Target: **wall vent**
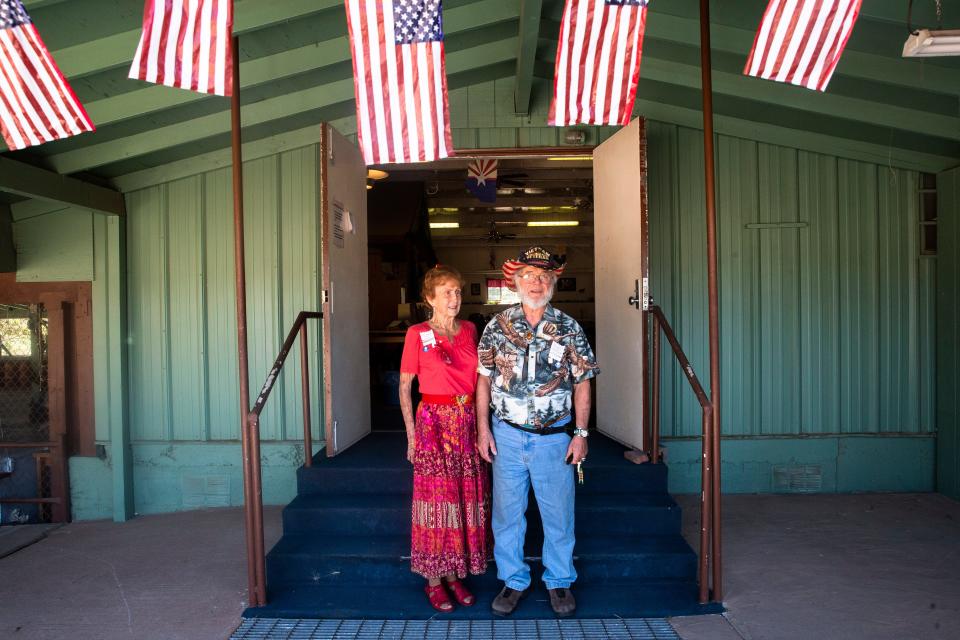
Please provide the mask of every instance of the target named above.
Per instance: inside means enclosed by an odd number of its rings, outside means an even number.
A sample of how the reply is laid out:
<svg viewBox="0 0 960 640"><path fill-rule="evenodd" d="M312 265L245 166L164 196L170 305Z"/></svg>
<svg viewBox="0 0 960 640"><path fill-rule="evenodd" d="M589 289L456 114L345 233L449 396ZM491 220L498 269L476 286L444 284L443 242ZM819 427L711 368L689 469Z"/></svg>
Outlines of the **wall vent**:
<svg viewBox="0 0 960 640"><path fill-rule="evenodd" d="M822 465L806 464L791 464L789 465L774 465L773 470L773 491L777 493L818 493L822 491Z"/></svg>
<svg viewBox="0 0 960 640"><path fill-rule="evenodd" d="M181 482L183 506L188 508L217 507L230 506L230 479L228 475L220 474L210 475L181 475Z"/></svg>

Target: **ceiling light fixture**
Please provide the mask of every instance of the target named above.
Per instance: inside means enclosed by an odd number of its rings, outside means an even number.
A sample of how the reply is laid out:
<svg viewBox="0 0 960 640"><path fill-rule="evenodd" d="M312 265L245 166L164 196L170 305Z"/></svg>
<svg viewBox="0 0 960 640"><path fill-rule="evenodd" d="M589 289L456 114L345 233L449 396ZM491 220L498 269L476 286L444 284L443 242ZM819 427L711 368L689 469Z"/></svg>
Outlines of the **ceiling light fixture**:
<svg viewBox="0 0 960 640"><path fill-rule="evenodd" d="M532 221L527 223L527 227L570 227L579 225L579 221L571 220L564 221Z"/></svg>
<svg viewBox="0 0 960 640"><path fill-rule="evenodd" d="M367 175L367 179L377 181L387 178L390 174L388 172L378 169L368 168Z"/></svg>
<svg viewBox="0 0 960 640"><path fill-rule="evenodd" d="M569 156L562 156L548 157L547 160L550 161L592 161L592 155L571 155Z"/></svg>
<svg viewBox="0 0 960 640"><path fill-rule="evenodd" d="M904 45L902 57L924 57L953 56L960 55L960 30L935 30L921 29L909 35Z"/></svg>
<svg viewBox="0 0 960 640"><path fill-rule="evenodd" d="M460 224L456 222L430 222L430 229L456 229L460 228Z"/></svg>

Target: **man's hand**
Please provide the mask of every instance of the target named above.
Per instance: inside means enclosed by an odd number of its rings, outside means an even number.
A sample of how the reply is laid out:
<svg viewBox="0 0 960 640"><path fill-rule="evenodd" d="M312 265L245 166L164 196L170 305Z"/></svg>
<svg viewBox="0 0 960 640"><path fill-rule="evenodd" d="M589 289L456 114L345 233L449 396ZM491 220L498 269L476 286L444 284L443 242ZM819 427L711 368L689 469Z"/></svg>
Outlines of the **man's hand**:
<svg viewBox="0 0 960 640"><path fill-rule="evenodd" d="M493 463L493 457L497 455L497 451L495 441L490 428L478 428L477 448L480 456L489 463Z"/></svg>
<svg viewBox="0 0 960 640"><path fill-rule="evenodd" d="M577 464L586 458L588 449L587 439L579 436L574 436L571 440L565 456L565 461L570 464Z"/></svg>

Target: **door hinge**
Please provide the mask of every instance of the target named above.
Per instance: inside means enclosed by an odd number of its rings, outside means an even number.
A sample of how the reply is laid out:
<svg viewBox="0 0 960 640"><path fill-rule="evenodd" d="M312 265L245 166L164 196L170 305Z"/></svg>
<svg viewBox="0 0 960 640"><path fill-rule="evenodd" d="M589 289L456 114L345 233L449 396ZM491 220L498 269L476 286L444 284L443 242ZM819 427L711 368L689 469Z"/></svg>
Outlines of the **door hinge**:
<svg viewBox="0 0 960 640"><path fill-rule="evenodd" d="M651 302L649 291L649 280L647 276L642 279L642 310L646 311L650 310Z"/></svg>
<svg viewBox="0 0 960 640"><path fill-rule="evenodd" d="M330 300L329 290L323 289L325 290L321 290L321 304L328 304Z"/></svg>

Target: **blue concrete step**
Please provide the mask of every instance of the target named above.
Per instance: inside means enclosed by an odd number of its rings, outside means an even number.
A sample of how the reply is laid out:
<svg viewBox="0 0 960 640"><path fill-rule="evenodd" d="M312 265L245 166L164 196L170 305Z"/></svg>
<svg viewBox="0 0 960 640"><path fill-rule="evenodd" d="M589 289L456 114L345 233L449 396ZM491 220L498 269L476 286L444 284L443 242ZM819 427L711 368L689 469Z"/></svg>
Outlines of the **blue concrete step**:
<svg viewBox="0 0 960 640"><path fill-rule="evenodd" d="M355 494L345 495L309 494L297 496L283 511L283 527L285 533L377 535L391 535L410 529L410 502L405 496L396 494ZM576 530L579 535L589 535L593 533L661 535L680 532L681 510L668 494L583 494L576 497ZM528 528L533 529L541 528L536 502L532 499L528 515Z"/></svg>
<svg viewBox="0 0 960 640"><path fill-rule="evenodd" d="M410 494L412 490L412 467L405 459L406 441L403 433L373 433L353 447L333 458L326 458L324 450L314 455L313 466L299 468L297 475L299 494L385 493ZM633 464L623 458L624 447L604 437L591 437L588 459L584 466L585 484L578 486L578 493L663 493L667 491L667 465Z"/></svg>
<svg viewBox="0 0 960 640"><path fill-rule="evenodd" d="M470 585L478 599L473 607L456 607L452 613L440 614L430 607L420 586L401 585L359 586L304 586L270 590L268 595L269 604L263 607L246 609L244 617L324 618L355 619L492 619L490 604L502 585L494 581L479 581L471 579ZM718 613L722 611L721 605L698 605L696 584L683 580L651 580L624 585L619 584L580 586L574 588L578 606L575 617L589 619L619 617L658 617ZM541 583L535 583L531 592L512 615L513 619L551 619L556 618L549 606L548 594Z"/></svg>
<svg viewBox="0 0 960 640"><path fill-rule="evenodd" d="M325 538L307 534L284 536L269 554L267 560L268 579L271 586L312 585L376 585L380 584L413 585L422 584L423 580L411 572L409 566L410 543L409 536L348 536ZM678 536L595 536L579 539L574 552L575 565L579 574L578 584L629 582L639 579L695 578L696 557L688 545ZM535 576L541 575L543 570L539 557L541 549L539 544L527 546L526 552ZM496 573L496 565L491 563L486 577L489 581Z"/></svg>

